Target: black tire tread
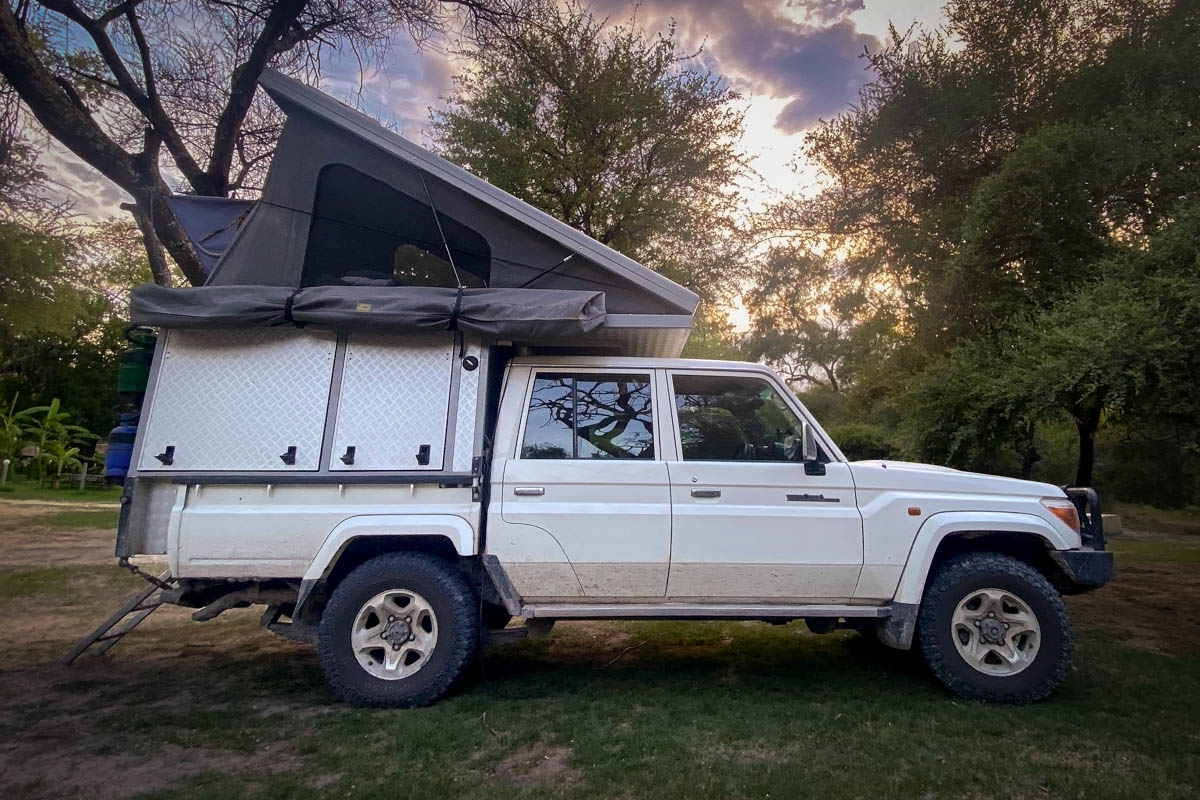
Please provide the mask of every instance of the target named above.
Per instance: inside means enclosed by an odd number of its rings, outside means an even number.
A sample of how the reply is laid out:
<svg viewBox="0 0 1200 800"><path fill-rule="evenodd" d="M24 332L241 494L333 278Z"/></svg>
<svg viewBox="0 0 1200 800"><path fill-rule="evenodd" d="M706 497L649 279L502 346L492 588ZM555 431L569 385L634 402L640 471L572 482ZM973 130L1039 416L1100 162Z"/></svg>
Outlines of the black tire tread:
<svg viewBox="0 0 1200 800"><path fill-rule="evenodd" d="M918 618L917 637L926 661L935 675L948 689L967 699L987 703L1026 705L1045 698L1064 680L1071 664L1073 651L1073 635L1070 621L1060 594L1039 570L1027 563L1010 556L994 552L975 552L956 555L944 561L928 582ZM932 620L943 603L958 603L962 598L947 596L952 587L964 579L988 573L1014 576L1030 584L1050 605L1053 619L1039 621L1043 625L1056 625L1061 635L1061 645L1052 670L1041 680L1031 685L1015 684L1011 690L999 691L984 689L962 678L951 669L947 658L960 659L956 651L945 653Z"/></svg>
<svg viewBox="0 0 1200 800"><path fill-rule="evenodd" d="M421 553L390 553L372 559L355 568L338 584L323 612L318 633L318 652L328 686L338 698L355 706L370 708L412 708L426 706L441 698L459 682L476 656L479 644L479 600L464 574L439 558ZM335 623L347 604L355 604L353 611L357 613L359 601L353 596L361 585L381 579L390 580L398 588L403 586L405 578L415 574L433 582L446 594L452 618L453 639L449 642L448 658L436 679L417 691L382 694L363 691L347 680L335 657L334 638L347 635Z"/></svg>

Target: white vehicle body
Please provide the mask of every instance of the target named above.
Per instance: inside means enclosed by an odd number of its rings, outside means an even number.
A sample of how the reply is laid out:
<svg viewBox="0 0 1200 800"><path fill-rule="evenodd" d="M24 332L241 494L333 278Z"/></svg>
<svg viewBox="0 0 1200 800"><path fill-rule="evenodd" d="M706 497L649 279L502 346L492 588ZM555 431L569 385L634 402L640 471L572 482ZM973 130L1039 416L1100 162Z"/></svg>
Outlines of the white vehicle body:
<svg viewBox="0 0 1200 800"><path fill-rule="evenodd" d="M778 377L762 365L667 358L539 356L513 357L487 390L487 348L445 335L386 341L316 332L266 331L258 348L226 343L220 333L171 332L160 349L146 416L134 453L138 489L126 499L134 513L122 523L120 555L165 550L172 575L184 582L283 582L301 607L329 581L347 555L419 546L466 562L479 558L509 613L529 617L702 617L885 619L919 603L937 553L950 538L1006 535L1023 548L1035 544L1046 554L1081 551L1081 535L1046 506L1066 497L1058 486L895 461L850 462ZM606 376L635 376L647 403L641 412L652 458L524 458L535 381L548 374L601 385ZM682 441L677 381L737 380L778 399L820 452L796 461L688 458ZM196 381L206 364L236 345L240 371L223 387ZM297 361L306 390L283 411L271 399L285 370L294 384ZM485 362L469 372L455 366L465 356ZM412 461L421 446L432 454L428 466ZM892 639L906 647L912 624ZM491 445L483 475L485 434Z"/></svg>

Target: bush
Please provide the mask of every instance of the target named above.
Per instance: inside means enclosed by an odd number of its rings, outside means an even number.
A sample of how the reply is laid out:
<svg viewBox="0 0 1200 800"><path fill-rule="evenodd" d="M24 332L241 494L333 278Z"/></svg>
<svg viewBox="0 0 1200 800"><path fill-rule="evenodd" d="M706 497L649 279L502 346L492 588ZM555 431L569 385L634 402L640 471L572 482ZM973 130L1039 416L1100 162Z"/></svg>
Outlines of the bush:
<svg viewBox="0 0 1200 800"><path fill-rule="evenodd" d="M882 427L866 423L845 423L831 428L828 432L850 461L896 458L899 450L888 432Z"/></svg>

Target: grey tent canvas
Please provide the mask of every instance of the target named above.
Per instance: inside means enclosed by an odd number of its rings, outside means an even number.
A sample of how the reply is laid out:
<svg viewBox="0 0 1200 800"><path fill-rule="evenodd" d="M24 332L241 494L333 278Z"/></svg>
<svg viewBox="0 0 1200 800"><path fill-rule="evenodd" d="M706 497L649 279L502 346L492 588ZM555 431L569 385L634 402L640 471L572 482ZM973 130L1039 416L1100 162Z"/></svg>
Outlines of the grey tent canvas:
<svg viewBox="0 0 1200 800"><path fill-rule="evenodd" d="M694 293L407 140L336 100L278 73L268 71L260 83L288 117L261 199L247 212L243 206L226 217L239 225L211 271L205 290L147 290L134 297L134 322L163 325L168 318L187 327L237 324L272 324L262 319L284 317L280 296L293 322L312 310L311 324L401 330L466 326L478 333L531 345L593 345L631 354L677 356L686 341L698 299ZM183 220L185 228L206 231L211 225ZM215 244L211 237L202 244L211 257ZM285 293L256 291L249 287L286 289ZM365 306L394 313L352 311ZM188 204L178 204L181 215L190 216Z"/></svg>

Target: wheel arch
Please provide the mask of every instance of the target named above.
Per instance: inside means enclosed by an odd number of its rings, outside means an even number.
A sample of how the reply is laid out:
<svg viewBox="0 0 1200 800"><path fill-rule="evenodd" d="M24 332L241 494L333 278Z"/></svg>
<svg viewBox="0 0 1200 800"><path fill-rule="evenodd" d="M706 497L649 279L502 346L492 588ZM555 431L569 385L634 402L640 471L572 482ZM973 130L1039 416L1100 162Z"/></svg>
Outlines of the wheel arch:
<svg viewBox="0 0 1200 800"><path fill-rule="evenodd" d="M356 567L375 557L393 552L420 552L454 563L476 554L476 537L474 529L466 519L453 515L361 515L346 519L332 530L308 566L302 580L296 607L297 616L317 585L324 584L331 588L343 577Z"/></svg>
<svg viewBox="0 0 1200 800"><path fill-rule="evenodd" d="M1061 569L1050 555L1051 551L1071 548L1075 545L1043 519L1032 514L1005 512L942 512L931 516L924 522L915 538L894 596L894 603L920 604L928 580L937 565L952 555L964 552L985 551L1002 553L1019 559L1038 569L1056 584L1064 577Z"/></svg>

